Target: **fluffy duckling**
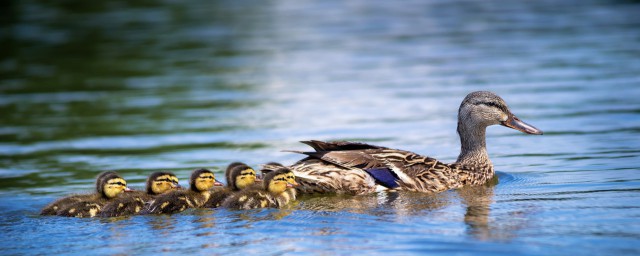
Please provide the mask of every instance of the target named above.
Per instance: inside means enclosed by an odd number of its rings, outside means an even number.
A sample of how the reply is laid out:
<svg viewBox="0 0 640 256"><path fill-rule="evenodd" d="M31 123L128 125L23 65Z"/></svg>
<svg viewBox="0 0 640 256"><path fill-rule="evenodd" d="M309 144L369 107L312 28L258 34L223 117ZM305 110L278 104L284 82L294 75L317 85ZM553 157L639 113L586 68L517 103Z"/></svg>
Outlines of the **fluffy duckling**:
<svg viewBox="0 0 640 256"><path fill-rule="evenodd" d="M150 202L159 195L180 187L178 179L173 173L167 172L153 172L148 178L146 182L146 191L134 191L126 193L119 197L112 200L103 207L100 215L103 217L114 217L137 214L144 208L145 204Z"/></svg>
<svg viewBox="0 0 640 256"><path fill-rule="evenodd" d="M290 199L291 200L296 200L297 195L297 191L295 187L297 187L299 184L296 182L295 175L291 170L287 168L290 171L286 173L287 182L288 182L294 186L292 187L287 189L286 192ZM286 168L286 167L279 163L275 162L270 162L268 163L263 165L263 169L261 170L262 176L266 175L266 173L282 168Z"/></svg>
<svg viewBox="0 0 640 256"><path fill-rule="evenodd" d="M108 171L100 174L96 177L96 193L86 194L78 194L65 197L57 200L44 207L41 211L40 215L56 215L59 209L68 208L69 205L74 204L78 202L90 200L98 195L102 194L103 188L103 184L102 180L106 177L111 175L118 174L112 171Z"/></svg>
<svg viewBox="0 0 640 256"><path fill-rule="evenodd" d="M112 172L105 175L101 175L102 177L98 179L97 191L98 192L82 200L66 205L60 205L55 215L69 217L93 217L100 213L103 206L111 200L119 196L123 192L130 191L125 180L119 175L116 173Z"/></svg>
<svg viewBox="0 0 640 256"><path fill-rule="evenodd" d="M168 214L181 212L189 208L200 208L206 203L210 196L210 189L214 186L222 186L222 184L216 181L212 171L205 169L198 169L191 174L190 181L190 188L187 190L175 190L159 195L148 207L143 210L142 214Z"/></svg>
<svg viewBox="0 0 640 256"><path fill-rule="evenodd" d="M246 188L256 183L256 172L250 167L244 163L234 162L228 166L225 172L226 182L227 182L225 187L219 189L215 189L207 202L203 207L206 208L216 208L220 206L225 199L235 192Z"/></svg>
<svg viewBox="0 0 640 256"><path fill-rule="evenodd" d="M267 173L265 174L262 188L252 187L235 193L225 200L221 206L234 209L250 209L271 207L275 208L279 208L285 205L289 202L290 198L285 191L294 186L287 181L287 173L292 171L285 167Z"/></svg>

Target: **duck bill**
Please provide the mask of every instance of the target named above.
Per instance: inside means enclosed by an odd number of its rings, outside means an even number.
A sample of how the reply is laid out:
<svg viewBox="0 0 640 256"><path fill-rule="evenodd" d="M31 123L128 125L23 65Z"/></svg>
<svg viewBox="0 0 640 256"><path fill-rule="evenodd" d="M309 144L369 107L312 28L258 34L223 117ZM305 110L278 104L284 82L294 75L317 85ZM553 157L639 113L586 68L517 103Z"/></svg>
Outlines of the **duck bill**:
<svg viewBox="0 0 640 256"><path fill-rule="evenodd" d="M214 186L224 186L224 184L220 182L216 181L214 182Z"/></svg>
<svg viewBox="0 0 640 256"><path fill-rule="evenodd" d="M128 187L125 187L124 192L129 192L136 191Z"/></svg>
<svg viewBox="0 0 640 256"><path fill-rule="evenodd" d="M286 187L288 188L292 188L295 186L293 184L287 183Z"/></svg>
<svg viewBox="0 0 640 256"><path fill-rule="evenodd" d="M524 122L514 115L510 114L507 120L501 123L501 125L520 131L524 133L538 135L542 135L543 133L542 131L535 127L531 125Z"/></svg>
<svg viewBox="0 0 640 256"><path fill-rule="evenodd" d="M182 187L182 186L176 183L173 183L172 186L173 189L181 189Z"/></svg>

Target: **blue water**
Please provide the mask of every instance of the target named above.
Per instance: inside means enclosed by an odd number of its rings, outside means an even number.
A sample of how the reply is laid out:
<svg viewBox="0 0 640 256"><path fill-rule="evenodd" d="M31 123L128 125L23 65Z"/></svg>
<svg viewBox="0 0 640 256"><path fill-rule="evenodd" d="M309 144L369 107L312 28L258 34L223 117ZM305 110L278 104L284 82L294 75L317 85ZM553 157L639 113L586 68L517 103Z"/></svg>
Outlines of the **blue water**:
<svg viewBox="0 0 640 256"><path fill-rule="evenodd" d="M3 4L0 60L0 226L2 255L63 254L309 254L332 255L367 254L640 255L640 14L638 1L462 1L274 1L82 2L16 1ZM183 186L193 168L211 168L219 179L227 163L240 160L255 167L270 160L292 165L301 156L281 150L307 150L300 140L354 140L417 152L448 162L456 161L460 145L455 129L458 105L468 92L488 89L502 96L516 115L545 132L544 136L530 136L502 127L490 127L487 132L488 151L497 171L497 180L485 186L461 189L434 195L399 192L359 196L304 196L287 208L242 211L197 209L174 215L86 219L38 216L40 208L63 195L92 191L95 176L103 170L117 170L134 187L143 188L146 176L157 169L176 172Z"/></svg>

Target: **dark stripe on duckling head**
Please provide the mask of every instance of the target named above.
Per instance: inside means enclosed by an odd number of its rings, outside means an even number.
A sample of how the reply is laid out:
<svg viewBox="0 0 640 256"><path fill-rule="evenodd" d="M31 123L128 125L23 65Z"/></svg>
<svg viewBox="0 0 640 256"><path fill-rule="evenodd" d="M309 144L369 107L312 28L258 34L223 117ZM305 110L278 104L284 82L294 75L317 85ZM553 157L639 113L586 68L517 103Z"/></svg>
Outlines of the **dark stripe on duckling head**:
<svg viewBox="0 0 640 256"><path fill-rule="evenodd" d="M207 169L203 169L205 168L201 169L198 169L192 172L192 174L189 181L191 190L194 191L198 192L199 190L196 186L196 180L203 174L211 174L210 177L215 180L214 177L213 172Z"/></svg>
<svg viewBox="0 0 640 256"><path fill-rule="evenodd" d="M396 181L400 178L393 172L388 168L373 168L371 169L366 169L365 171L371 175L376 181L379 184L385 187L393 189L399 187L399 186Z"/></svg>
<svg viewBox="0 0 640 256"><path fill-rule="evenodd" d="M239 165L230 170L230 174L228 178L227 185L227 187L232 189L233 190L239 190L240 188L239 186L238 188L237 180L239 176L254 176L255 178L255 172L251 167L244 165Z"/></svg>
<svg viewBox="0 0 640 256"><path fill-rule="evenodd" d="M244 163L240 162L232 162L232 163L228 165L225 171L225 178L227 183L226 183L228 187L232 187L228 184L230 184L233 182L231 176L231 171L235 168L239 166L243 166L247 168L251 168L249 166Z"/></svg>
<svg viewBox="0 0 640 256"><path fill-rule="evenodd" d="M107 179L115 177L120 177L119 174L114 171L107 171L100 173L96 178L96 184L95 182L96 190L98 193L102 193L102 191L104 184L104 179L107 178Z"/></svg>
<svg viewBox="0 0 640 256"><path fill-rule="evenodd" d="M117 178L122 178L119 174L113 171L109 171L99 174L96 180L96 191L100 194L104 194L104 187L109 180Z"/></svg>
<svg viewBox="0 0 640 256"><path fill-rule="evenodd" d="M148 178L146 182L146 192L149 194L156 194L153 190L153 182L161 181L173 183L177 182L177 178L173 173L169 172L159 171L160 172L155 172L151 174ZM163 176L168 176L161 179L158 179ZM170 179L167 177L171 177L174 178L175 176L175 179Z"/></svg>
<svg viewBox="0 0 640 256"><path fill-rule="evenodd" d="M272 180L277 176L282 175L282 179L283 177L286 182L286 176L284 175L292 171L288 168L286 167L282 167L273 171L266 173L263 179L263 185L265 189L267 189L271 180Z"/></svg>

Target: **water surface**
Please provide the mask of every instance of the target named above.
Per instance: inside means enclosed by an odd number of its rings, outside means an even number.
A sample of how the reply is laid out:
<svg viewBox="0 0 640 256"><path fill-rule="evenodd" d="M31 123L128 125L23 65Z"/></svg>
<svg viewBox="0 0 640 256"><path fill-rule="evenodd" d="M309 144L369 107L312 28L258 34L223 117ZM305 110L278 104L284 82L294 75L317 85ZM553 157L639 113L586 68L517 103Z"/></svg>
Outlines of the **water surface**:
<svg viewBox="0 0 640 256"><path fill-rule="evenodd" d="M4 254L177 254L373 254L636 255L640 253L640 85L640 5L635 1L316 1L267 1L151 2L111 1L107 3L19 1L3 3L0 75L0 232L6 237L0 241ZM212 168L220 179L226 164L241 160L253 166L272 161L291 164L301 157L283 149L306 150L300 139L354 140L410 150L452 163L459 153L459 140L455 131L457 108L467 92L486 89L501 95L519 117L545 131L544 136L529 136L501 127L488 128L487 147L498 176L490 185L430 195L411 193L382 193L365 196L305 196L287 208L244 211L202 209L169 216L140 216L116 219L84 219L37 216L42 206L66 194L91 191L95 176L103 170L118 170L133 187L143 188L146 176L157 169L176 172L184 186L191 169Z"/></svg>

